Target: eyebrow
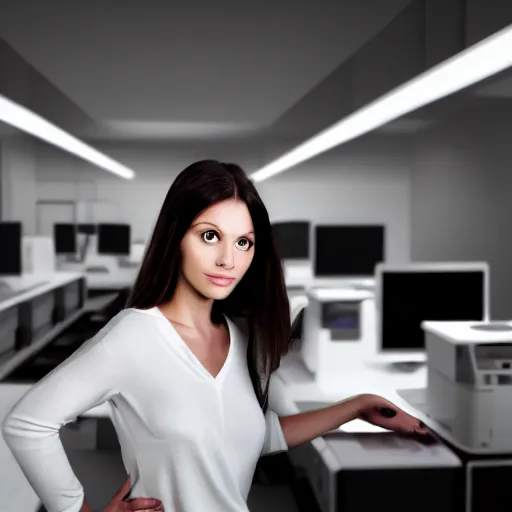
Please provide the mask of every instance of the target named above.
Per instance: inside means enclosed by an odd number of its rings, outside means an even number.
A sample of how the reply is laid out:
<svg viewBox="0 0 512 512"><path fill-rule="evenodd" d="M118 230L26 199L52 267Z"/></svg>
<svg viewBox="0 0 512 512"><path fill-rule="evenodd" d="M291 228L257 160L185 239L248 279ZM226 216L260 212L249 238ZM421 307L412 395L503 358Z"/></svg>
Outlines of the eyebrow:
<svg viewBox="0 0 512 512"><path fill-rule="evenodd" d="M210 222L198 222L191 227L194 227L202 224L206 224L214 227L221 232L223 231L215 224ZM254 234L254 232L252 231L248 231L250 232L245 233L242 235L239 236L245 236L250 234Z"/></svg>

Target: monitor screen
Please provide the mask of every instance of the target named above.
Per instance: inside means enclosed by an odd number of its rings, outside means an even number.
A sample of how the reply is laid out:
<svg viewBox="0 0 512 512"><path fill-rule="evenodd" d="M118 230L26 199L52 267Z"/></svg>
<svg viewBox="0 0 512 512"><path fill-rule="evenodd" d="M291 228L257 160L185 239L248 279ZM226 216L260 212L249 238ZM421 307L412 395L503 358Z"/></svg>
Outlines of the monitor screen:
<svg viewBox="0 0 512 512"><path fill-rule="evenodd" d="M380 347L382 351L396 351L425 350L425 336L420 324L424 321L481 321L485 319L486 313L485 272L476 270L466 271L403 271L397 272L383 271L380 282Z"/></svg>
<svg viewBox="0 0 512 512"><path fill-rule="evenodd" d="M21 222L0 222L0 247L2 248L0 251L0 275L8 276L13 275L22 275L22 226Z"/></svg>
<svg viewBox="0 0 512 512"><path fill-rule="evenodd" d="M361 277L370 277L374 275L376 265L384 261L385 257L385 227L380 225L364 225L342 226L331 225L333 226L317 226L315 232L315 275L319 277L344 277L348 276Z"/></svg>
<svg viewBox="0 0 512 512"><path fill-rule="evenodd" d="M280 258L284 260L305 260L309 259L309 253L310 223L306 221L292 221L288 222L280 222L272 224L272 229L278 252Z"/></svg>
<svg viewBox="0 0 512 512"><path fill-rule="evenodd" d="M76 234L76 228L75 224L67 223L55 223L54 226L54 242L55 250L56 254L72 254L76 253L77 249Z"/></svg>
<svg viewBox="0 0 512 512"><path fill-rule="evenodd" d="M98 254L123 255L130 255L131 239L131 232L130 225L126 224L98 224Z"/></svg>
<svg viewBox="0 0 512 512"><path fill-rule="evenodd" d="M77 225L77 232L83 234L92 235L96 233L96 225L94 224L86 224L82 223Z"/></svg>

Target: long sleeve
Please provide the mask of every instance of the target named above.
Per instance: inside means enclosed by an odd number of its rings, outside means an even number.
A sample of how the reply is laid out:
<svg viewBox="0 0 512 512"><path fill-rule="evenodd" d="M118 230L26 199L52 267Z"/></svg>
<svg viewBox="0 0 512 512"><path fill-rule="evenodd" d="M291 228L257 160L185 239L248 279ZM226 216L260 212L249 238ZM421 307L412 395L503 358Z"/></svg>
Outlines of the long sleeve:
<svg viewBox="0 0 512 512"><path fill-rule="evenodd" d="M280 381L271 377L269 388L269 407L265 414L266 426L266 434L261 456L268 455L289 450L280 422L279 415L275 412L274 408L279 407L281 389L280 388Z"/></svg>
<svg viewBox="0 0 512 512"><path fill-rule="evenodd" d="M111 397L117 394L125 377L120 359L115 357L109 342L125 335L129 327L122 324L126 321L121 313L115 317L95 336L87 341L67 359L32 387L11 410L2 424L3 437L26 477L48 512L78 512L84 500L83 488L73 472L60 438L59 431L62 426L74 420L84 412L106 401Z"/></svg>

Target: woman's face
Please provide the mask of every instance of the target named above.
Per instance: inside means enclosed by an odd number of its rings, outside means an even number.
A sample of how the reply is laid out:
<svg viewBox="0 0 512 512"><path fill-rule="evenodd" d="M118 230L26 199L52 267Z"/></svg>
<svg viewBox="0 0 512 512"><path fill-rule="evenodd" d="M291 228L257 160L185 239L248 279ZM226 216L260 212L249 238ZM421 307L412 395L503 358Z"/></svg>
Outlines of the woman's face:
<svg viewBox="0 0 512 512"><path fill-rule="evenodd" d="M216 204L205 210L195 219L185 235L181 243L181 252L182 260L181 275L195 290L205 297L220 300L226 298L240 281L248 269L254 256L254 247L255 239L253 223L247 206L242 200L230 199Z"/></svg>

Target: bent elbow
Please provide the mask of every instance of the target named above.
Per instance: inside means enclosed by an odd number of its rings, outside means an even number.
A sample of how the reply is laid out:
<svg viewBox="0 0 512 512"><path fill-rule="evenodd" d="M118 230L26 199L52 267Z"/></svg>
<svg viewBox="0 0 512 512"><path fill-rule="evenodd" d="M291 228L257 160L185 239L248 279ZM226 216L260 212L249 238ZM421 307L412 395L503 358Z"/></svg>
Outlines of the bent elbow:
<svg viewBox="0 0 512 512"><path fill-rule="evenodd" d="M31 418L24 417L13 412L2 421L1 428L2 436L7 445L11 448L24 448L39 447L47 441L49 442L57 436L59 436L60 426Z"/></svg>

